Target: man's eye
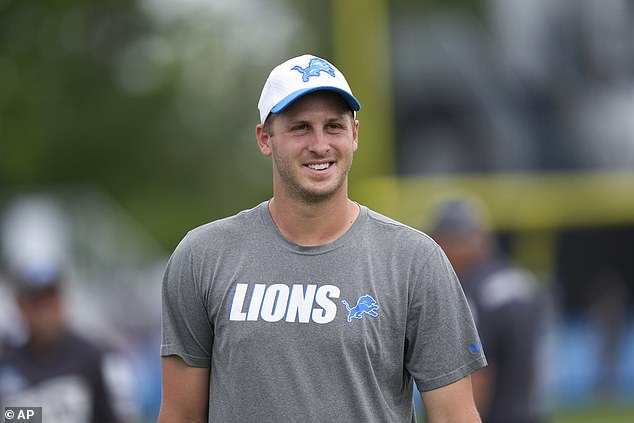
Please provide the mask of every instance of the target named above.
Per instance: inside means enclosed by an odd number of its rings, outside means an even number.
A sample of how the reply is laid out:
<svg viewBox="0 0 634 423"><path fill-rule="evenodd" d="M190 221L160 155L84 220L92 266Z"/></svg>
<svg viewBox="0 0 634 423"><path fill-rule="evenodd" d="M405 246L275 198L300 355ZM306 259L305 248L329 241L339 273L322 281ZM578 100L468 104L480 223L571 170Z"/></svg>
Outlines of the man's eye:
<svg viewBox="0 0 634 423"><path fill-rule="evenodd" d="M292 126L292 131L295 132L302 132L307 130L308 129L308 125L304 124L300 125L297 125L293 127Z"/></svg>

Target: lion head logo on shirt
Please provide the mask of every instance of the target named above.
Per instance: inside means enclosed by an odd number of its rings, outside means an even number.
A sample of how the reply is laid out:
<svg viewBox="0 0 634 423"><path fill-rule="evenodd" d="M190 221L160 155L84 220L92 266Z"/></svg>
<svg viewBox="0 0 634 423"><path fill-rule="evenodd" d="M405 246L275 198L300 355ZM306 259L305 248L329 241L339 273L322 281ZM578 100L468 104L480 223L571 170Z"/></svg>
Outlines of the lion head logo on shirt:
<svg viewBox="0 0 634 423"><path fill-rule="evenodd" d="M353 318L357 319L361 319L365 313L373 317L378 317L378 312L377 312L380 308L375 299L367 294L360 297L357 301L355 306L351 308L346 300L341 300L346 307L348 311L347 321L351 322Z"/></svg>

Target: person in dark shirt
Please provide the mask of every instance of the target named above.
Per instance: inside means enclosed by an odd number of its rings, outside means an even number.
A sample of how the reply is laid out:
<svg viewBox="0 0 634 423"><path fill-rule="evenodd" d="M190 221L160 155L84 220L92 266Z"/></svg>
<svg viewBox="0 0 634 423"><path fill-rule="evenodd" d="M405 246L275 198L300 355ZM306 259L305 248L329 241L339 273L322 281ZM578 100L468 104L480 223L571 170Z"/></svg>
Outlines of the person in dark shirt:
<svg viewBox="0 0 634 423"><path fill-rule="evenodd" d="M65 322L60 273L49 267L43 266L25 269L12 275L18 306L28 332L27 342L22 345L7 346L0 357L0 407L42 407L43 420L48 423L62 422L67 423L113 423L117 421L103 372L105 353L69 330Z"/></svg>
<svg viewBox="0 0 634 423"><path fill-rule="evenodd" d="M445 251L457 274L465 292L490 365L472 375L475 400L484 423L533 423L541 421L537 399L536 354L541 317L539 287L536 279L529 271L509 265L496 250L492 235L486 230L482 214L476 204L462 199L451 199L439 205L429 232Z"/></svg>

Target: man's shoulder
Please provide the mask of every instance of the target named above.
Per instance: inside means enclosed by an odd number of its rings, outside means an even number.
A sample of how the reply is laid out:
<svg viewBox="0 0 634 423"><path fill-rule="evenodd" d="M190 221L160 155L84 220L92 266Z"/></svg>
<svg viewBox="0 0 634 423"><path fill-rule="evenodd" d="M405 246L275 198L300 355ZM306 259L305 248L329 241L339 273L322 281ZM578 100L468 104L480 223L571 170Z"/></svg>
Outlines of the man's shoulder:
<svg viewBox="0 0 634 423"><path fill-rule="evenodd" d="M438 245L429 235L420 230L398 221L368 208L368 215L369 221L374 230L381 234L381 236L386 236L392 238L400 244L412 246L423 246L435 249Z"/></svg>
<svg viewBox="0 0 634 423"><path fill-rule="evenodd" d="M4 365L13 361L17 358L24 355L24 354L21 350L22 345L14 343L5 339L0 341L0 369Z"/></svg>
<svg viewBox="0 0 634 423"><path fill-rule="evenodd" d="M92 362L99 362L106 353L108 352L109 348L97 341L87 337L79 333L69 329L66 332L62 340L65 354L76 357L81 357L82 360Z"/></svg>
<svg viewBox="0 0 634 423"><path fill-rule="evenodd" d="M234 237L246 232L252 230L253 226L260 217L260 208L266 206L266 203L262 203L252 208L243 210L236 214L207 223L190 230L184 238L189 242L195 244L201 243L206 243L210 240L216 240L220 238Z"/></svg>

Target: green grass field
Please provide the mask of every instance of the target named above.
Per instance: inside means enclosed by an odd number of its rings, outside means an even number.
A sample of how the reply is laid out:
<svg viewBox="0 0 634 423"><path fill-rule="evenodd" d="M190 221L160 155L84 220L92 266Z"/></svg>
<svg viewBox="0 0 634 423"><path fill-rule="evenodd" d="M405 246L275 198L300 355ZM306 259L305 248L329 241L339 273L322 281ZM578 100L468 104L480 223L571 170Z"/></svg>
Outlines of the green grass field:
<svg viewBox="0 0 634 423"><path fill-rule="evenodd" d="M602 407L583 409L578 409L554 415L547 421L550 423L634 423L634 407L610 407L606 406Z"/></svg>
<svg viewBox="0 0 634 423"><path fill-rule="evenodd" d="M607 406L599 406L601 407L583 408L573 410L558 412L547 417L543 423L634 423L634 406L629 407ZM424 423L425 419L419 416L418 422Z"/></svg>

